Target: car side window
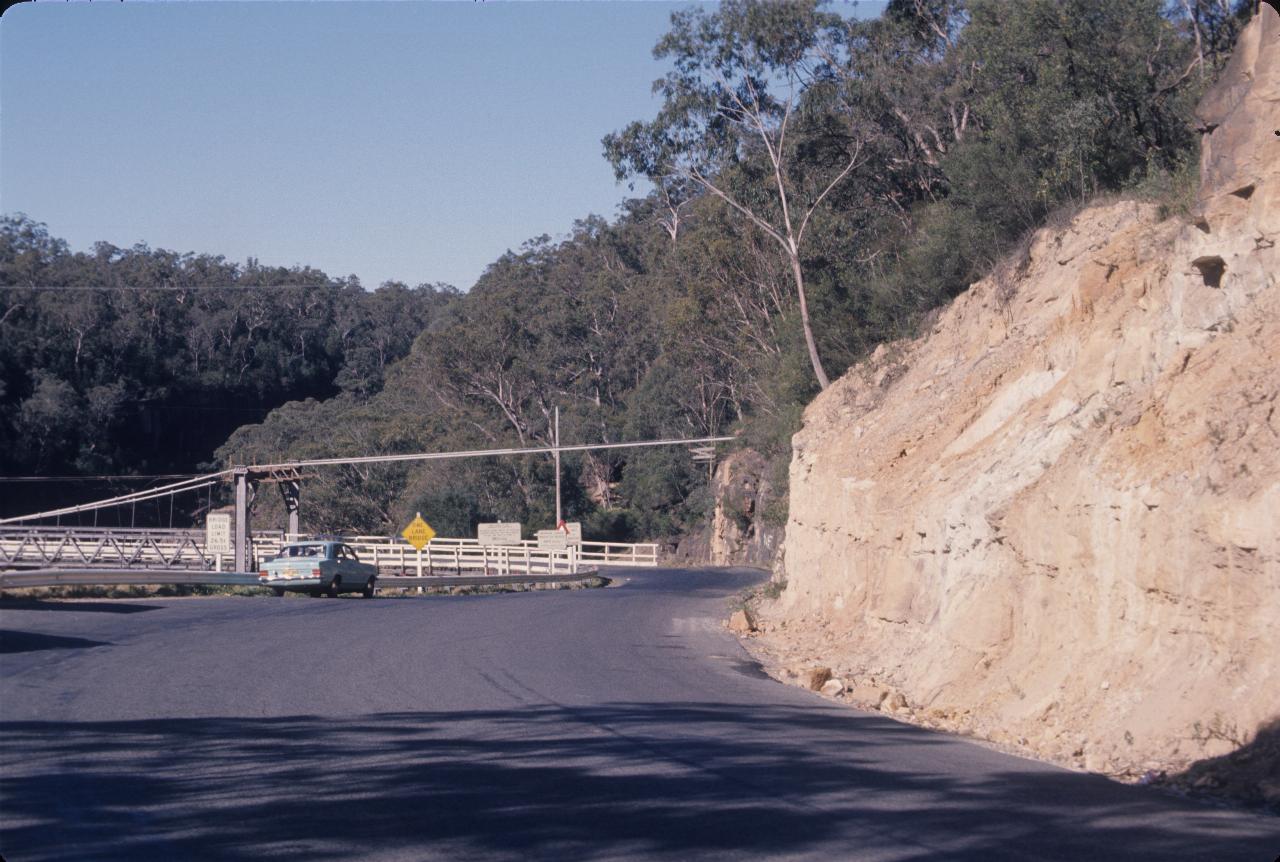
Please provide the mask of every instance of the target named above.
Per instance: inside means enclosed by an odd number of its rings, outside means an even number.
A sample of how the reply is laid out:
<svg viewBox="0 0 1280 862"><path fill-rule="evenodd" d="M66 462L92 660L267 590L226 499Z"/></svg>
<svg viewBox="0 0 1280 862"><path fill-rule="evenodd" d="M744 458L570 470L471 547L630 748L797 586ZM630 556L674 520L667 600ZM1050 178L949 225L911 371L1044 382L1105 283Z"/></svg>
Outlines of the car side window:
<svg viewBox="0 0 1280 862"><path fill-rule="evenodd" d="M347 546L342 546L346 554L347 558L354 562L358 562L359 560L358 556L355 551L351 547Z"/></svg>

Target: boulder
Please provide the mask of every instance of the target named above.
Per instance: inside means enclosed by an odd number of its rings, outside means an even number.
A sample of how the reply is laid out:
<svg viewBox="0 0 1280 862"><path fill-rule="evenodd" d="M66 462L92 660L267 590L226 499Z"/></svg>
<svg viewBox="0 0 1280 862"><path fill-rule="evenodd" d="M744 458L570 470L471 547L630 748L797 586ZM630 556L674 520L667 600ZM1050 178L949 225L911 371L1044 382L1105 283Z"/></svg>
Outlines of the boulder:
<svg viewBox="0 0 1280 862"><path fill-rule="evenodd" d="M845 685L844 680L837 678L832 678L823 683L819 690L822 694L834 697L840 694L844 691Z"/></svg>
<svg viewBox="0 0 1280 862"><path fill-rule="evenodd" d="M860 684L852 687L849 693L849 700L859 706L873 710L878 710L884 700L889 695L889 690L884 686L872 684Z"/></svg>
<svg viewBox="0 0 1280 862"><path fill-rule="evenodd" d="M908 709L908 703L904 695L899 692L890 692L884 699L881 704L882 711L893 713Z"/></svg>
<svg viewBox="0 0 1280 862"><path fill-rule="evenodd" d="M827 682L832 679L832 672L830 668L826 667L817 667L809 671L807 684L809 689L815 691L820 691Z"/></svg>
<svg viewBox="0 0 1280 862"><path fill-rule="evenodd" d="M747 609L738 609L733 612L730 617L728 622L728 626L730 630L737 634L742 635L753 633L757 631L756 624L753 616Z"/></svg>

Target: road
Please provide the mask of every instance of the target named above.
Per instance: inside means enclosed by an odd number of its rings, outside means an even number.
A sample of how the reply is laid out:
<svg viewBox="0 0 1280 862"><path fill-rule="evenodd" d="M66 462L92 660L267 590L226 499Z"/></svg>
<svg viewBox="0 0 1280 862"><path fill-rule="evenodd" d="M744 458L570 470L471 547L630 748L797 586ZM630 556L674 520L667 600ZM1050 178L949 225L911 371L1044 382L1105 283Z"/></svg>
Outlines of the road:
<svg viewBox="0 0 1280 862"><path fill-rule="evenodd" d="M0 851L9 862L57 859L185 860L792 859L830 860L1223 859L1272 861L1280 850L1280 819L1207 806L1018 758L842 706L766 678L720 624L732 597L762 576L756 571L657 571L625 574L626 583L607 589L481 596L384 599L226 598L7 603L0 607Z"/></svg>

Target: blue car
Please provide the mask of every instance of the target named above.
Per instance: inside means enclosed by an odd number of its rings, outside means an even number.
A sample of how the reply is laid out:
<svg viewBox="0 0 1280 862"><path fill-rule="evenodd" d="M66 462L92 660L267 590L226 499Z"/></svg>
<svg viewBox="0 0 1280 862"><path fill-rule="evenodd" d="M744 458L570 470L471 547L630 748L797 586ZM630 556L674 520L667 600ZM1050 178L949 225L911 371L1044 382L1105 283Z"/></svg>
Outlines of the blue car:
<svg viewBox="0 0 1280 862"><path fill-rule="evenodd" d="M378 571L375 566L360 562L357 554L348 544L332 541L310 541L286 545L277 556L263 564L259 573L260 584L273 589L279 597L287 591L306 592L315 597L326 596L335 597L342 592L360 592L365 598L373 598Z"/></svg>

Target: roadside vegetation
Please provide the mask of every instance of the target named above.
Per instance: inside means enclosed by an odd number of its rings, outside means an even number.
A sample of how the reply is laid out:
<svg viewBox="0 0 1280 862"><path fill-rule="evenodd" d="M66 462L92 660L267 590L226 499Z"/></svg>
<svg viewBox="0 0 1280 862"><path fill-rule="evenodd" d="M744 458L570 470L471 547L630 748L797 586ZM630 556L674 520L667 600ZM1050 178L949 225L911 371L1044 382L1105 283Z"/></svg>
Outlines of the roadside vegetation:
<svg viewBox="0 0 1280 862"><path fill-rule="evenodd" d="M821 4L733 2L678 12L654 51L670 70L654 87L663 100L656 114L604 135L603 150L622 180L647 179L653 191L628 201L612 220L587 215L561 237L539 236L494 261L470 291L389 285L371 293L313 270L282 270L141 248L74 254L29 218L9 218L0 237L0 467L6 473L141 471L336 454L548 445L556 405L564 442L587 442L732 433L773 461L778 488L801 411L816 392L881 343L912 334L923 316L987 273L1054 213L1106 193L1159 199L1170 215L1187 212L1198 154L1194 105L1226 61L1253 0L893 0L877 20L854 21ZM481 519L551 523L551 461L528 458L340 468L308 478L302 518L309 529L387 532L421 510L442 535L467 535ZM652 450L566 457L565 514L594 538L676 537L702 522L711 508L706 472L682 450ZM41 291L30 285L146 285L142 291ZM266 519L281 519L278 500L264 493L258 507ZM242 287L305 283L303 288L223 290L228 281Z"/></svg>

